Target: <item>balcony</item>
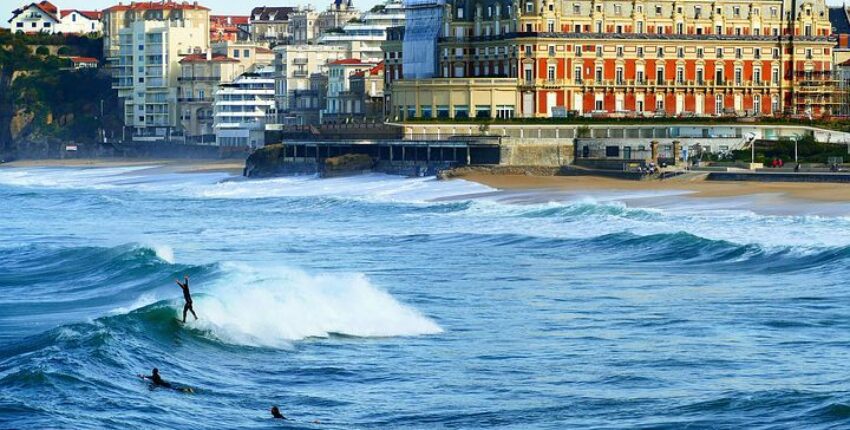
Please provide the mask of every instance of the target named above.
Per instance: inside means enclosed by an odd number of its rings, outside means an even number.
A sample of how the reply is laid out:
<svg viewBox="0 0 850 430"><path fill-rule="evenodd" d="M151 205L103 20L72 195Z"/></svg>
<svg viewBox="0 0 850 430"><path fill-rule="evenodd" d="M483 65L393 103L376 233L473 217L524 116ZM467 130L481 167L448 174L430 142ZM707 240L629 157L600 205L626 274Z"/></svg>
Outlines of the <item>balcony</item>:
<svg viewBox="0 0 850 430"><path fill-rule="evenodd" d="M308 64L308 59L306 58L294 58L293 60L293 64L296 65L304 65Z"/></svg>
<svg viewBox="0 0 850 430"><path fill-rule="evenodd" d="M192 97L188 97L186 98L178 98L177 101L181 103L210 103L214 102L214 99L212 98L207 97L203 98Z"/></svg>
<svg viewBox="0 0 850 430"><path fill-rule="evenodd" d="M293 77L298 78L304 78L309 76L309 74L307 71L299 70L295 70L297 71L293 71Z"/></svg>
<svg viewBox="0 0 850 430"><path fill-rule="evenodd" d="M221 76L202 76L198 77L194 76L182 76L178 78L178 82L221 82Z"/></svg>

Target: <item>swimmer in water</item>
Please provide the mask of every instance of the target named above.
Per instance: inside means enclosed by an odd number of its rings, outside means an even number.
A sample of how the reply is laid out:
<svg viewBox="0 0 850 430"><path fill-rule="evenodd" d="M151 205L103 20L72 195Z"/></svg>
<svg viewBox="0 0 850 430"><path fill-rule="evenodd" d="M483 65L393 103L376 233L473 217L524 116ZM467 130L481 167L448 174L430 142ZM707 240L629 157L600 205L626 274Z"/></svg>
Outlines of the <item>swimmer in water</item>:
<svg viewBox="0 0 850 430"><path fill-rule="evenodd" d="M151 381L153 386L171 389L182 392L189 393L194 393L194 390L190 387L176 387L167 381L163 380L159 372L158 368L152 368L152 375L139 375L142 379Z"/></svg>
<svg viewBox="0 0 850 430"><path fill-rule="evenodd" d="M286 418L280 411L278 407L279 406L272 406L271 409L271 413L273 418L276 419L283 419L285 420Z"/></svg>

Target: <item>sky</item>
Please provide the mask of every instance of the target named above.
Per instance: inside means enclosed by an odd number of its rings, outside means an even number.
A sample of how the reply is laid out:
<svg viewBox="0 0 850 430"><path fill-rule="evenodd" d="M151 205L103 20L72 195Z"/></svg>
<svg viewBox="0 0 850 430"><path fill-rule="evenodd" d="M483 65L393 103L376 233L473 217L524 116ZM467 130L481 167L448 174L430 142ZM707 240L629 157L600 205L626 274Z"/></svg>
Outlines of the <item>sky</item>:
<svg viewBox="0 0 850 430"><path fill-rule="evenodd" d="M214 14L249 15L252 8L260 6L303 6L312 5L315 10L325 10L330 4L332 0L314 0L310 1L300 0L198 0L199 4L210 8ZM102 9L118 4L119 0L50 0L61 9L79 9L83 10ZM0 6L0 26L8 26L6 22L11 16L12 5L18 4L18 6L30 3L25 0L2 0L0 5L10 5L6 7ZM367 10L376 4L384 1L376 0L353 0L354 6L361 10ZM132 0L121 0L124 4L128 4ZM191 2L195 0L185 0Z"/></svg>

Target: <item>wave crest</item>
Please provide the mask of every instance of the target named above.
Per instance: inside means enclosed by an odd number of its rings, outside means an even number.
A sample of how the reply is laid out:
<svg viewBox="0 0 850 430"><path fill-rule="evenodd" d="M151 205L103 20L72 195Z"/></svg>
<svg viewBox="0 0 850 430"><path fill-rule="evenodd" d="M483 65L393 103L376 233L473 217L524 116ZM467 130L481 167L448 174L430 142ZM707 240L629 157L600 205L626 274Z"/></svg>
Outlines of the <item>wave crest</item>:
<svg viewBox="0 0 850 430"><path fill-rule="evenodd" d="M196 300L195 309L201 319L187 322L188 327L202 331L226 343L254 346L285 347L291 342L311 337L325 337L335 334L363 337L409 336L440 333L442 329L433 321L414 309L399 302L388 293L373 286L363 274L332 274L312 275L293 269L259 269L239 264L225 264L226 275Z"/></svg>

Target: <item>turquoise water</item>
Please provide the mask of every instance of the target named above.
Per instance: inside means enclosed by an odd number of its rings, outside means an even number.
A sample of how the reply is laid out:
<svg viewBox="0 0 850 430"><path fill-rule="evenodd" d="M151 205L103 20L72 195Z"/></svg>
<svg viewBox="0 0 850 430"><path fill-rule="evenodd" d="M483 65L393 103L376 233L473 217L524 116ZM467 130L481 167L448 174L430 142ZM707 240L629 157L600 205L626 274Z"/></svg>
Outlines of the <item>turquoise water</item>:
<svg viewBox="0 0 850 430"><path fill-rule="evenodd" d="M220 173L175 174L147 168L39 169L0 169L0 199L5 207L0 235L0 428L435 428L593 428L847 428L850 417L850 375L845 368L850 347L850 209L844 204L801 204L774 197L700 199L669 193L503 192L470 182L371 176L322 180L307 177L237 182ZM189 273L199 320L178 324L183 298L173 279ZM166 380L195 388L195 395L151 388L136 376L157 366ZM294 420L285 425L267 418L272 403Z"/></svg>

